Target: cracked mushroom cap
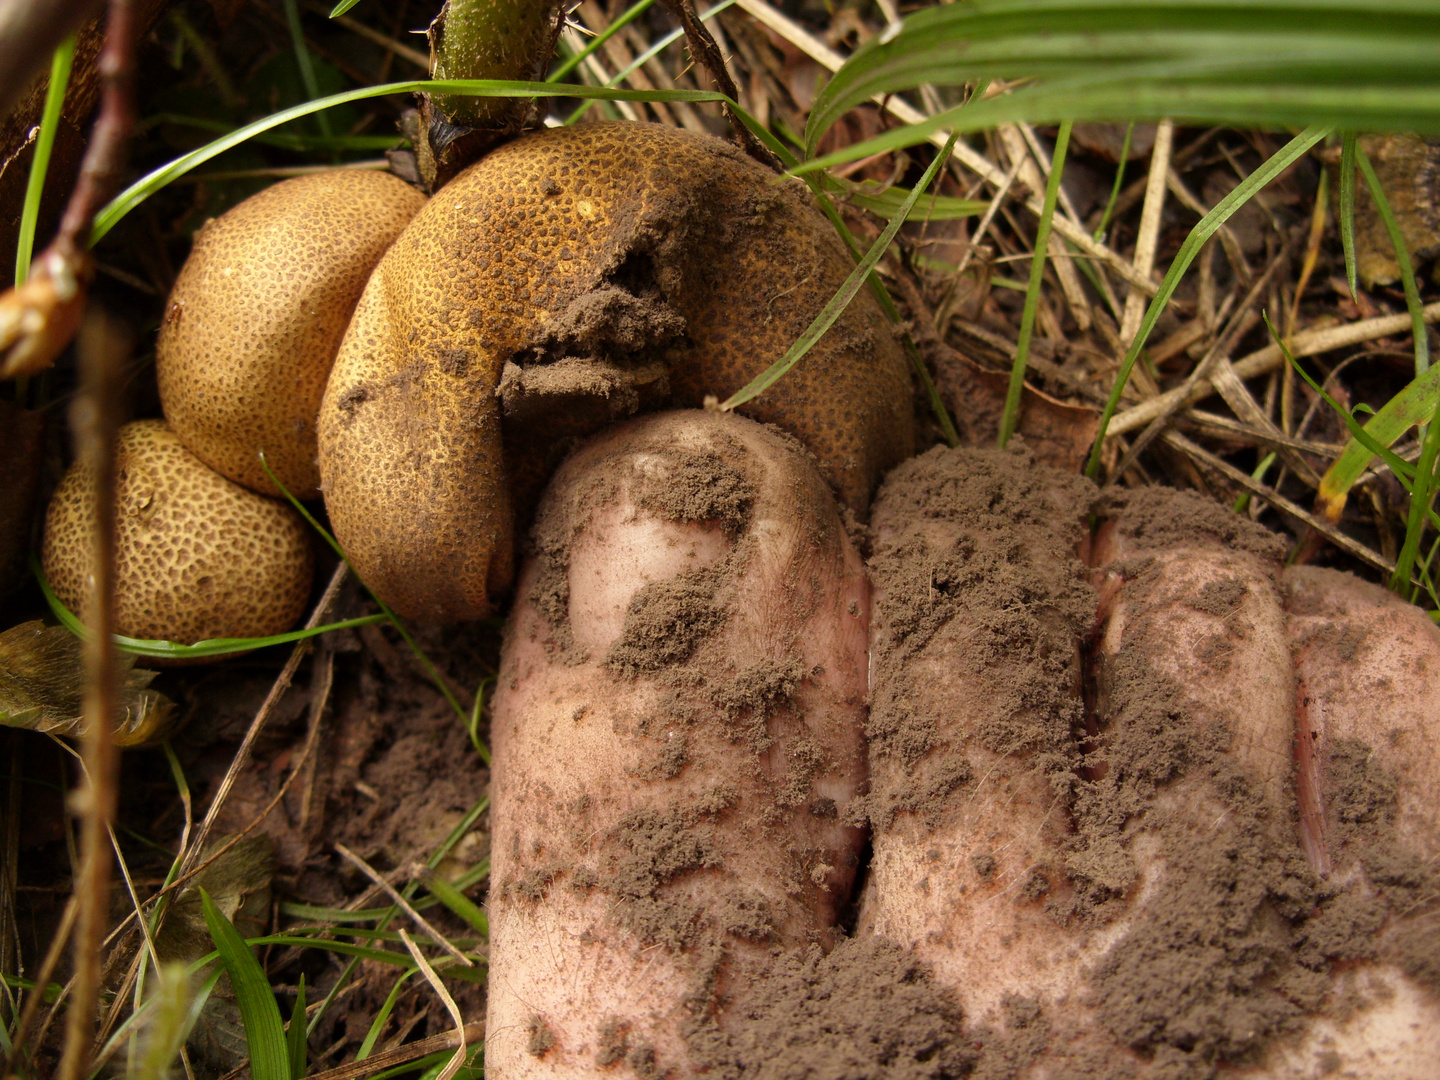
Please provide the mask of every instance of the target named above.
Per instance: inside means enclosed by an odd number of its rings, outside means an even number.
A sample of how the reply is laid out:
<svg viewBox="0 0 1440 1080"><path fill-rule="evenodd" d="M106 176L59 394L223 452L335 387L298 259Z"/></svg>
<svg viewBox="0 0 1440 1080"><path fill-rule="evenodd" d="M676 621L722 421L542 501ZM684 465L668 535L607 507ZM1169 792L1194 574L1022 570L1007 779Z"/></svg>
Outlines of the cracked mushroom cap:
<svg viewBox="0 0 1440 1080"><path fill-rule="evenodd" d="M597 123L533 133L494 150L438 192L376 266L337 358L319 417L320 464L330 521L361 577L397 610L413 618L447 621L480 617L511 580L514 521L524 523L550 472L581 438L636 411L701 406L707 397L726 398L785 353L842 285L855 264L800 182L784 181L722 141L651 123ZM871 296L862 291L818 345L784 379L738 411L791 432L814 454L826 479L850 508L863 516L878 477L914 451L909 372L890 326Z"/></svg>
<svg viewBox="0 0 1440 1080"><path fill-rule="evenodd" d="M162 420L143 420L122 426L117 443L116 631L126 636L190 643L213 638L266 636L290 630L302 615L311 590L313 554L305 523L289 505L256 494L215 473L186 448ZM41 563L55 593L73 612L82 612L93 581L92 528L96 487L90 470L78 462L70 467L56 490L47 512Z"/></svg>
<svg viewBox="0 0 1440 1080"><path fill-rule="evenodd" d="M262 494L281 495L261 468L257 455L262 450L276 476L297 498L315 498L319 488L314 423L331 366L357 301L375 264L426 201L422 195L393 175L365 170L338 169L282 181L248 198L202 228L172 290L159 333L156 366L163 411L173 431L189 449L219 473Z"/></svg>

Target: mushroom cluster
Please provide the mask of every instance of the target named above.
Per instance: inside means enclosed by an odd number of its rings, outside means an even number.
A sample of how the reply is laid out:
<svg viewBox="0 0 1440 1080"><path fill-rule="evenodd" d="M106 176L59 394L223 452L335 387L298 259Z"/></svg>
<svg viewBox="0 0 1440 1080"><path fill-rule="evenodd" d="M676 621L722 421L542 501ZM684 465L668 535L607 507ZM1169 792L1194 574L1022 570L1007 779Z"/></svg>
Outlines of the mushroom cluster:
<svg viewBox="0 0 1440 1080"><path fill-rule="evenodd" d="M331 366L353 309L375 264L425 200L394 176L351 170L337 170L278 183L202 227L167 304L157 349L157 371L165 420L140 420L122 427L117 448L116 629L127 636L183 642L264 636L287 630L299 619L310 596L314 556L305 524L264 472L261 453L283 485L301 499L315 496L320 484L314 461L314 420ZM96 491L94 477L77 461L61 481L47 511L42 565L60 601L79 611L92 584L90 530Z"/></svg>
<svg viewBox="0 0 1440 1080"><path fill-rule="evenodd" d="M121 632L177 640L276 633L298 618L307 588L276 590L258 560L280 559L291 578L309 573L309 550L299 529L258 524L290 513L265 501L281 494L262 469L261 453L286 489L302 500L323 493L334 531L363 580L400 613L422 620L451 621L483 617L510 588L517 540L551 472L581 440L620 418L660 408L695 407L738 390L785 352L842 285L854 263L802 184L781 179L719 140L653 124L599 123L530 134L494 150L428 200L391 175L340 169L280 183L236 206L203 228L170 296L158 341L157 372L166 421L127 428L121 482ZM862 292L796 370L740 411L801 440L843 503L862 516L881 475L914 452L911 389L903 353L876 302ZM44 562L66 604L80 604L87 579L84 546L74 542L90 483L77 468L50 509ZM190 497L176 465L142 474L137 465L160 439L195 470L213 471L238 510L209 518L197 508L158 514L153 507ZM269 534L241 550L232 534L242 516ZM270 591L264 604L227 600L247 588Z"/></svg>

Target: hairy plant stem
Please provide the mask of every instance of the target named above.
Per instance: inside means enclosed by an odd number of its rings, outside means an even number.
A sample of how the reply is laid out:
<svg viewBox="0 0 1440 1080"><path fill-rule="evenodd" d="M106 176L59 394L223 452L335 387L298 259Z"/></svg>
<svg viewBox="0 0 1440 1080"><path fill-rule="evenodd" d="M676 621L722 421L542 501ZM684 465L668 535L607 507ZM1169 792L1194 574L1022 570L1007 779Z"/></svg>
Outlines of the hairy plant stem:
<svg viewBox="0 0 1440 1080"><path fill-rule="evenodd" d="M429 28L432 79L488 79L542 81L564 22L567 5L559 0L448 0ZM493 98L439 94L421 94L422 137L416 143L419 172L429 187L437 188L499 141L516 134L534 118L535 103L529 98Z"/></svg>

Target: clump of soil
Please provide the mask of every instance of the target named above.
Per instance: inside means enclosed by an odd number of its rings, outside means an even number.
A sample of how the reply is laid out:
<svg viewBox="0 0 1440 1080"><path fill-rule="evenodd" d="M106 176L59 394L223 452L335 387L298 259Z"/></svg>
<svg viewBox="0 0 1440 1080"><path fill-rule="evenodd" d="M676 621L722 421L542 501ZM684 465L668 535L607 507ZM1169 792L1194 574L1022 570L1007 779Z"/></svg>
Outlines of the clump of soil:
<svg viewBox="0 0 1440 1080"><path fill-rule="evenodd" d="M689 659L699 642L722 627L728 616L727 607L717 593L728 576L728 566L709 566L650 584L637 591L628 608L620 637L612 647L605 661L607 666L627 676L666 669Z"/></svg>
<svg viewBox="0 0 1440 1080"><path fill-rule="evenodd" d="M708 1020L697 1022L687 1036L696 1069L725 1080L785 1080L801 1076L817 1080L865 1077L869 1080L942 1080L970 1076L978 1056L960 1036L962 1014L954 999L934 984L927 970L909 952L881 939L847 940L826 956L818 948L792 952L778 959L741 1023L723 1032Z"/></svg>
<svg viewBox="0 0 1440 1080"><path fill-rule="evenodd" d="M1094 504L1094 512L1102 518L1115 523L1122 533L1147 548L1164 549L1199 543L1215 543L1268 560L1282 560L1287 552L1286 541L1262 526L1216 502L1193 492L1155 486L1131 489L1109 488Z"/></svg>

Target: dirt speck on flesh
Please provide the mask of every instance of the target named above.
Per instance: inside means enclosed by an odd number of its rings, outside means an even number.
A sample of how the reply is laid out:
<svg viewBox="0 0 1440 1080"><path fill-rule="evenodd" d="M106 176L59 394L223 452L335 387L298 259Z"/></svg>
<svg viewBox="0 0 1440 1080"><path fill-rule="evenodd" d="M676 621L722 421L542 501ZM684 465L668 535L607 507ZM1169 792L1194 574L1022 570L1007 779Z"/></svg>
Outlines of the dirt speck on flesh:
<svg viewBox="0 0 1440 1080"><path fill-rule="evenodd" d="M636 592L627 609L621 634L604 661L609 668L627 676L661 670L688 660L701 640L723 626L730 612L719 591L729 576L728 566L708 566L647 585Z"/></svg>
<svg viewBox="0 0 1440 1080"><path fill-rule="evenodd" d="M536 1014L531 1016L527 1026L529 1036L527 1045L527 1049L530 1054L538 1058L543 1056L556 1045L556 1039L543 1017Z"/></svg>

